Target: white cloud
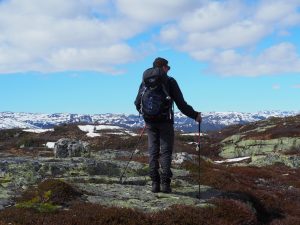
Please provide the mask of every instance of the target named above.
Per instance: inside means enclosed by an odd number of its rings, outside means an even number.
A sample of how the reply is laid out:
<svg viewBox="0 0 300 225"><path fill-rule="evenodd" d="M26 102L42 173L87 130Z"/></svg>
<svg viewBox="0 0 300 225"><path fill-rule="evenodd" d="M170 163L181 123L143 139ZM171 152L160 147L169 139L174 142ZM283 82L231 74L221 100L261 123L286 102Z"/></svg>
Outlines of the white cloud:
<svg viewBox="0 0 300 225"><path fill-rule="evenodd" d="M12 0L0 3L0 73L6 73L32 71L48 72L66 70L92 70L111 73L117 71L118 65L129 62L137 58L136 50L126 44L126 40L134 36L142 30L142 26L134 21L127 19L118 18L118 16L111 17L109 8L106 0L80 1L67 0L65 1L51 0L47 1L31 0L24 0L22 1ZM123 28L130 25L130 29Z"/></svg>
<svg viewBox="0 0 300 225"><path fill-rule="evenodd" d="M160 35L160 40L165 43L179 50L187 53L195 59L208 64L209 71L226 76L236 75L245 76L254 76L275 74L292 72L299 72L299 65L300 57L294 44L290 43L277 43L267 49L260 49L255 47L265 38L275 34L279 38L289 34L288 29L292 26L299 25L300 21L300 15L299 11L300 3L298 0L285 1L277 0L273 0L259 1L258 3L250 4L245 1L232 0L234 1L211 1L195 9L181 18L175 23L169 24L162 29Z"/></svg>
<svg viewBox="0 0 300 225"><path fill-rule="evenodd" d="M242 22L233 24L223 28L210 32L196 32L188 34L186 37L185 43L181 49L185 51L192 51L196 49L217 48L221 48L225 49L242 47L256 43L259 40L266 35L268 28L263 25L257 24L250 21L244 21Z"/></svg>
<svg viewBox="0 0 300 225"><path fill-rule="evenodd" d="M294 25L300 22L299 18L300 19L299 13L297 12L297 8L300 5L298 0L291 0L287 2L286 1L278 0L264 0L266 1L261 1L261 2L258 6L254 19L265 23L275 23L272 25L276 25L279 21L279 25Z"/></svg>
<svg viewBox="0 0 300 225"><path fill-rule="evenodd" d="M211 53L212 54L208 56L211 61L211 68L214 68L214 72L216 72L224 76L248 76L271 75L300 72L300 55L298 54L295 46L289 43L281 43L265 50L260 54L256 56L252 56L245 54L241 54L234 50L227 50L219 52L216 51ZM198 55L194 55L194 57L202 56L201 51Z"/></svg>
<svg viewBox="0 0 300 225"><path fill-rule="evenodd" d="M236 0L226 1L225 2L219 1L211 1L202 6L197 8L193 8L193 10L186 14L180 19L179 24L180 29L186 32L207 32L218 29L222 28L229 25L233 23L240 18L240 12L246 10L240 2Z"/></svg>
<svg viewBox="0 0 300 225"><path fill-rule="evenodd" d="M173 20L180 18L180 17L196 7L201 6L202 2L207 2L202 0L188 0L190 1L182 0L142 0L144 1L138 0L117 0L116 3L117 8L125 15L135 20L148 24L167 22Z"/></svg>
<svg viewBox="0 0 300 225"><path fill-rule="evenodd" d="M43 0L7 0L0 3L0 73L4 73L34 71L47 72L66 70L91 70L108 73L120 73L120 65L137 60L155 49L158 40L167 45L161 48L168 47L187 53L197 60L206 62L211 71L225 76L236 75L256 76L264 74L274 74L299 71L299 57L295 44L283 42L265 49L256 49L257 44L270 35L277 35L278 40L291 34L289 28L300 24L299 0L282 1L278 0L261 0L251 3L245 0L167 0L163 1L155 0L86 0ZM139 35L148 37L149 42L128 42Z"/></svg>
<svg viewBox="0 0 300 225"><path fill-rule="evenodd" d="M110 47L92 48L83 49L73 48L61 49L60 51L56 52L50 56L49 61L50 65L57 70L89 70L114 73L118 73L118 71L114 69L115 62L122 64L128 62L128 59L131 59L135 57L132 52L130 48L126 45L117 44L119 45L108 46Z"/></svg>

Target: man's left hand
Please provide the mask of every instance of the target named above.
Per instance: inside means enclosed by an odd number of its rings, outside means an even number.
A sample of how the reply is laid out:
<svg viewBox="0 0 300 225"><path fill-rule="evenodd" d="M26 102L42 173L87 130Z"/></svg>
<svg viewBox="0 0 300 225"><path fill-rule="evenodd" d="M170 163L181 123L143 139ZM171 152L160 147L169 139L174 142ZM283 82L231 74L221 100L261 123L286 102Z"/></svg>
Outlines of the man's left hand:
<svg viewBox="0 0 300 225"><path fill-rule="evenodd" d="M199 112L195 120L199 123L203 122L202 121L201 113Z"/></svg>

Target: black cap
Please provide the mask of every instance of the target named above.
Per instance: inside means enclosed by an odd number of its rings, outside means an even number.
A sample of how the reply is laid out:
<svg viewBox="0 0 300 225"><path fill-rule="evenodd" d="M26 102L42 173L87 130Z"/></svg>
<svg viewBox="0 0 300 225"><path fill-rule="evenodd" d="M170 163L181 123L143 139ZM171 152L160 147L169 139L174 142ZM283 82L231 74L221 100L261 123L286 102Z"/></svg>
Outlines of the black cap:
<svg viewBox="0 0 300 225"><path fill-rule="evenodd" d="M168 66L168 60L165 59L160 57L158 57L154 60L153 65L153 67L161 67L165 66L169 68L170 70L170 66Z"/></svg>

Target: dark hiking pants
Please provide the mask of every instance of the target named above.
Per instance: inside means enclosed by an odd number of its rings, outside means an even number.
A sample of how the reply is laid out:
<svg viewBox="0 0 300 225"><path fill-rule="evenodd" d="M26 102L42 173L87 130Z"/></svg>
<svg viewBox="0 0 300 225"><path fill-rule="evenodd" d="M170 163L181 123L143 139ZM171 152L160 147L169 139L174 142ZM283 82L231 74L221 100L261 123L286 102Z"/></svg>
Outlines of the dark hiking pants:
<svg viewBox="0 0 300 225"><path fill-rule="evenodd" d="M148 145L149 158L150 176L153 182L160 182L160 177L162 183L170 183L172 175L171 167L172 155L174 139L174 128L172 123L147 123ZM159 174L159 168L161 165L161 174Z"/></svg>

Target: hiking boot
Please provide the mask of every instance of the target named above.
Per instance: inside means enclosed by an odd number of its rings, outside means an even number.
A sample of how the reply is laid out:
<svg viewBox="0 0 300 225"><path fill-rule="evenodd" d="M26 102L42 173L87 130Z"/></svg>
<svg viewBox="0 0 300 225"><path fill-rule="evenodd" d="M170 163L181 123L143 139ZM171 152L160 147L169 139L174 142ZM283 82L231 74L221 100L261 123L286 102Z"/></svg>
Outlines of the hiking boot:
<svg viewBox="0 0 300 225"><path fill-rule="evenodd" d="M164 193L171 193L172 191L171 186L170 188L170 183L162 183L162 190L160 190Z"/></svg>
<svg viewBox="0 0 300 225"><path fill-rule="evenodd" d="M151 191L154 193L160 192L160 183L158 182L152 182L152 187Z"/></svg>

